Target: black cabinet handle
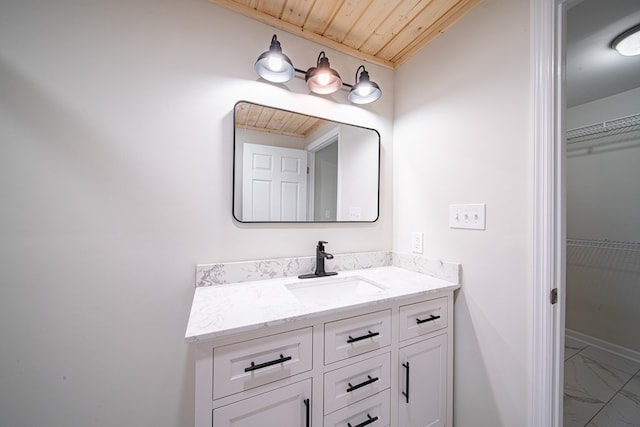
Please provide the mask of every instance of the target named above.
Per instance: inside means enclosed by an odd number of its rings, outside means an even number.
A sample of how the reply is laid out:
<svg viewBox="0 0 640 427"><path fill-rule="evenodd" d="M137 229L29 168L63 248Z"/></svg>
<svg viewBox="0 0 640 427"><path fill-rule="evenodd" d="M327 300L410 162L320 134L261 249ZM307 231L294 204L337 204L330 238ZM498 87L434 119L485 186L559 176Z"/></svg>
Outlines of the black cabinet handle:
<svg viewBox="0 0 640 427"><path fill-rule="evenodd" d="M280 358L278 359L262 363L257 365L252 361L250 366L244 369L245 372L248 372L263 368L270 366L288 361L292 359L292 357L290 356L285 357L281 354L280 353Z"/></svg>
<svg viewBox="0 0 640 427"><path fill-rule="evenodd" d="M359 424L352 426L351 423L347 423L348 427L363 427L374 422L378 420L378 418L377 416L373 417L372 418L370 414L367 414L368 419Z"/></svg>
<svg viewBox="0 0 640 427"><path fill-rule="evenodd" d="M347 343L351 343L362 340L374 337L380 335L380 333L378 332L374 332L368 331L368 334L358 337L354 338L351 336L349 336L349 338L347 341Z"/></svg>
<svg viewBox="0 0 640 427"><path fill-rule="evenodd" d="M306 422L305 425L306 427L310 427L310 399L306 398L308 399L304 399L303 402L305 406L305 418Z"/></svg>
<svg viewBox="0 0 640 427"><path fill-rule="evenodd" d="M346 390L346 392L351 392L365 386L373 383L379 380L379 377L372 378L370 375L367 375L368 379L361 383L354 386L349 383L348 382L349 387Z"/></svg>
<svg viewBox="0 0 640 427"><path fill-rule="evenodd" d="M406 403L409 403L409 387L410 371L409 362L407 361L408 362L402 364L402 366L406 368L406 392L403 391L402 394L406 399Z"/></svg>
<svg viewBox="0 0 640 427"><path fill-rule="evenodd" d="M417 324L421 324L427 322L433 321L442 317L440 315L436 316L434 315L430 315L430 317L425 319L420 319L416 318L416 322Z"/></svg>

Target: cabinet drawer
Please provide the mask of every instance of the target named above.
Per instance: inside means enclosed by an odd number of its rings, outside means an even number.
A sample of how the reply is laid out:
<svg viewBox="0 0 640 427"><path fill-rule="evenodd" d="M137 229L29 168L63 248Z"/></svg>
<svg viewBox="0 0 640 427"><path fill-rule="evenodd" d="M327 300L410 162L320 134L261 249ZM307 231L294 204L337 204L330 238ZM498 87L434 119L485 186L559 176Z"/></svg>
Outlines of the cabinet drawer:
<svg viewBox="0 0 640 427"><path fill-rule="evenodd" d="M388 389L359 402L353 404L324 417L324 427L348 427L349 423L353 427L365 425L371 427L386 427L390 425L390 390Z"/></svg>
<svg viewBox="0 0 640 427"><path fill-rule="evenodd" d="M345 319L325 324L324 342L325 364L328 364L390 345L391 341L391 310L382 311Z"/></svg>
<svg viewBox="0 0 640 427"><path fill-rule="evenodd" d="M399 336L401 341L436 331L447 327L448 323L447 297L441 298L400 307L399 323L400 327Z"/></svg>
<svg viewBox="0 0 640 427"><path fill-rule="evenodd" d="M312 328L305 328L220 347L214 349L213 378L213 399L219 398L307 371L312 370Z"/></svg>
<svg viewBox="0 0 640 427"><path fill-rule="evenodd" d="M212 425L216 427L254 427L273 426L292 427L309 426L307 420L310 416L311 403L310 403L312 383L311 378L303 381L283 387L222 407L213 410L212 419Z"/></svg>
<svg viewBox="0 0 640 427"><path fill-rule="evenodd" d="M388 353L348 366L329 372L324 375L324 413L328 414L336 410L375 394L390 387L390 354Z"/></svg>

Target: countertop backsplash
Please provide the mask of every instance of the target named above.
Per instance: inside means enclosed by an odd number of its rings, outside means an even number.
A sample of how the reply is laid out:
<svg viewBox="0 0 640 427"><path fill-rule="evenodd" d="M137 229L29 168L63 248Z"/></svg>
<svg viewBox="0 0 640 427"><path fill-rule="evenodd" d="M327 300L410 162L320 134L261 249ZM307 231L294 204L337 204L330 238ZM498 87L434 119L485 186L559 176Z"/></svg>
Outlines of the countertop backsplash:
<svg viewBox="0 0 640 427"><path fill-rule="evenodd" d="M196 264L196 287L210 286L224 284L297 276L303 274L313 273L315 266L315 256L298 257L206 264ZM394 266L428 275L454 283L460 284L460 264L422 257L417 255L388 251L335 254L333 259L325 261L325 267L327 271L342 271L389 266Z"/></svg>

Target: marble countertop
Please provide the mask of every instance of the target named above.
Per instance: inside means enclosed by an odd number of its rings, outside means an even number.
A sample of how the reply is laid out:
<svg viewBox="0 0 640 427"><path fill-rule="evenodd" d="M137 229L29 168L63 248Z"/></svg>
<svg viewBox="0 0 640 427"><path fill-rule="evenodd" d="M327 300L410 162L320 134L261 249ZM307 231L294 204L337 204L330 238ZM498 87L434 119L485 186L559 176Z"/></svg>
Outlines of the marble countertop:
<svg viewBox="0 0 640 427"><path fill-rule="evenodd" d="M359 270L343 271L338 275L325 278L300 279L292 277L201 287L196 288L185 336L187 343L196 343L267 327L320 316L399 299L426 295L437 292L458 289L461 285L396 267L389 266ZM360 277L381 285L383 289L373 295L358 295L325 301L304 301L295 296L286 286L297 282L331 281L349 277Z"/></svg>

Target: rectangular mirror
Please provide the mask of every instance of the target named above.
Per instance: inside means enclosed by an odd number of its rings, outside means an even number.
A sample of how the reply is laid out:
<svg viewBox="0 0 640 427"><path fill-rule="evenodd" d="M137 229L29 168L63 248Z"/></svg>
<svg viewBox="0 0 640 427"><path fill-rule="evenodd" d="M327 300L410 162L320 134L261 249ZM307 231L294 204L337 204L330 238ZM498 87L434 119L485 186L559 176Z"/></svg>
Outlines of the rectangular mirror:
<svg viewBox="0 0 640 427"><path fill-rule="evenodd" d="M233 214L235 219L241 222L375 222L379 217L379 199L380 134L375 130L248 102L240 101L234 107L234 147Z"/></svg>

